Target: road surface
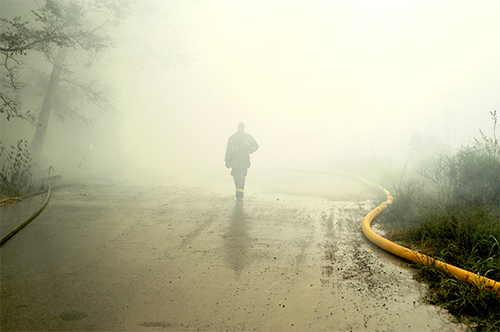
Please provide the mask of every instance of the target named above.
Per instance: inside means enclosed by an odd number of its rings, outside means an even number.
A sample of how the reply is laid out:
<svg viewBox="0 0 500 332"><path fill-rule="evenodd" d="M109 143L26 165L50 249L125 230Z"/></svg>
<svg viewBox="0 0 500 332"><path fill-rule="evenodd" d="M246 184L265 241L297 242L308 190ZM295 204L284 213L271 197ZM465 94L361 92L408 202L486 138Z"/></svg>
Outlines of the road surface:
<svg viewBox="0 0 500 332"><path fill-rule="evenodd" d="M277 173L259 181L258 176L248 177L245 201L239 203L234 199L231 179L225 173L222 182L216 184L217 175L203 185L185 185L181 181L153 178L140 180L84 181L80 184L55 188L48 205L40 215L1 248L1 331L350 331L463 331L460 326L451 322L448 313L423 302L427 287L414 281L407 264L372 245L361 232L361 220L375 205L373 195L354 180L314 175ZM27 199L17 205L2 207L2 234L35 210L44 199L43 195Z"/></svg>

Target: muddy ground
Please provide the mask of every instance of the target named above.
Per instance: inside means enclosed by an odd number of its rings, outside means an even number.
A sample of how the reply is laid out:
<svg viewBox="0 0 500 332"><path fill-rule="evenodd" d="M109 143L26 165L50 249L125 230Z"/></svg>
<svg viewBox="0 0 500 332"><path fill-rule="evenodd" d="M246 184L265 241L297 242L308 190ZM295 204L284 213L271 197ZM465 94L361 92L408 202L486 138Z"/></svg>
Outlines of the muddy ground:
<svg viewBox="0 0 500 332"><path fill-rule="evenodd" d="M448 313L423 302L427 287L413 280L408 264L373 246L361 232L361 220L375 205L375 196L354 180L322 175L277 173L263 175L249 174L245 200L238 203L233 196L234 189L228 173L209 174L203 183L170 177L102 180L85 178L72 185L56 187L46 208L37 218L1 248L1 331L8 331L300 331L463 331L460 326L451 322ZM2 235L38 208L45 197L41 195L1 209Z"/></svg>

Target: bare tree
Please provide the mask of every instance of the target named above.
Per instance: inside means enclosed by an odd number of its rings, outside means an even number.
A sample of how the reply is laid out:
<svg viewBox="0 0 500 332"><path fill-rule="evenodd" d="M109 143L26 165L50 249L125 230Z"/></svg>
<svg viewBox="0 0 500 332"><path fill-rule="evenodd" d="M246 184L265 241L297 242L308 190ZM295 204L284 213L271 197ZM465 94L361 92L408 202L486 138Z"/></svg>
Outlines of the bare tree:
<svg viewBox="0 0 500 332"><path fill-rule="evenodd" d="M2 30L0 37L0 53L2 57L0 67L3 73L0 82L0 113L5 113L7 120L16 117L28 121L36 126L36 132L29 148L35 156L41 153L46 133L48 121L52 112L57 112L60 117L78 117L88 120L80 111L81 106L62 102L55 102L61 91L71 91L80 95L79 99L84 98L103 109L111 108L109 97L98 84L81 82L75 78L70 68L66 65L68 52L86 53L89 57L85 66L90 66L93 60L103 51L114 46L115 40L110 34L129 14L132 5L131 0L93 0L89 1L73 0L47 0L43 2L35 1L38 8L30 12L35 22L23 21L21 17L1 18ZM37 118L30 110L24 110L20 95L26 85L20 77L20 71L28 67L26 57L33 52L41 54L52 66L49 83L46 87L40 111Z"/></svg>

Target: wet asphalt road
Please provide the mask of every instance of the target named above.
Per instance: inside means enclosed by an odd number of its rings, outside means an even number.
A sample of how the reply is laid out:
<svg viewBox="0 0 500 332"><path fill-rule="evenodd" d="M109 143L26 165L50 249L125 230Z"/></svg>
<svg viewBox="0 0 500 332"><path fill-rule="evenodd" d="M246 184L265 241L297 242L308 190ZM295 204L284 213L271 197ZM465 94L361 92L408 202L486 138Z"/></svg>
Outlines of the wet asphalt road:
<svg viewBox="0 0 500 332"><path fill-rule="evenodd" d="M427 288L412 279L412 271L401 261L373 246L361 233L360 221L374 206L368 194L353 180L347 184L353 192L361 193L356 200L345 194L331 198L293 195L294 191L308 192L291 186L270 190L269 183L247 184L247 196L241 204L233 199L231 181L227 178L221 186L192 186L153 180L140 184L133 181L92 181L55 189L45 211L1 248L1 331L243 331L460 331L459 326L451 323L446 313L421 301ZM30 198L15 206L2 207L2 234L35 210L44 199L43 195ZM341 184L331 183L330 189L346 185L345 179Z"/></svg>

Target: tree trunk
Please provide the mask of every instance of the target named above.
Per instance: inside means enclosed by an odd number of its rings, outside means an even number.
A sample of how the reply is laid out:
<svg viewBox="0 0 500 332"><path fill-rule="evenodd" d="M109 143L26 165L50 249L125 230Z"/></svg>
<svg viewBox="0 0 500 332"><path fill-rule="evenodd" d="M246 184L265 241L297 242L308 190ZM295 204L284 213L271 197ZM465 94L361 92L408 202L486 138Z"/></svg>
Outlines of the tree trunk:
<svg viewBox="0 0 500 332"><path fill-rule="evenodd" d="M67 48L60 48L58 52L50 78L49 84L43 101L41 110L38 118L38 122L35 134L30 145L30 150L35 159L38 159L42 154L42 149L46 135L47 127L52 107L52 103L60 80L60 69L63 66L67 51Z"/></svg>

